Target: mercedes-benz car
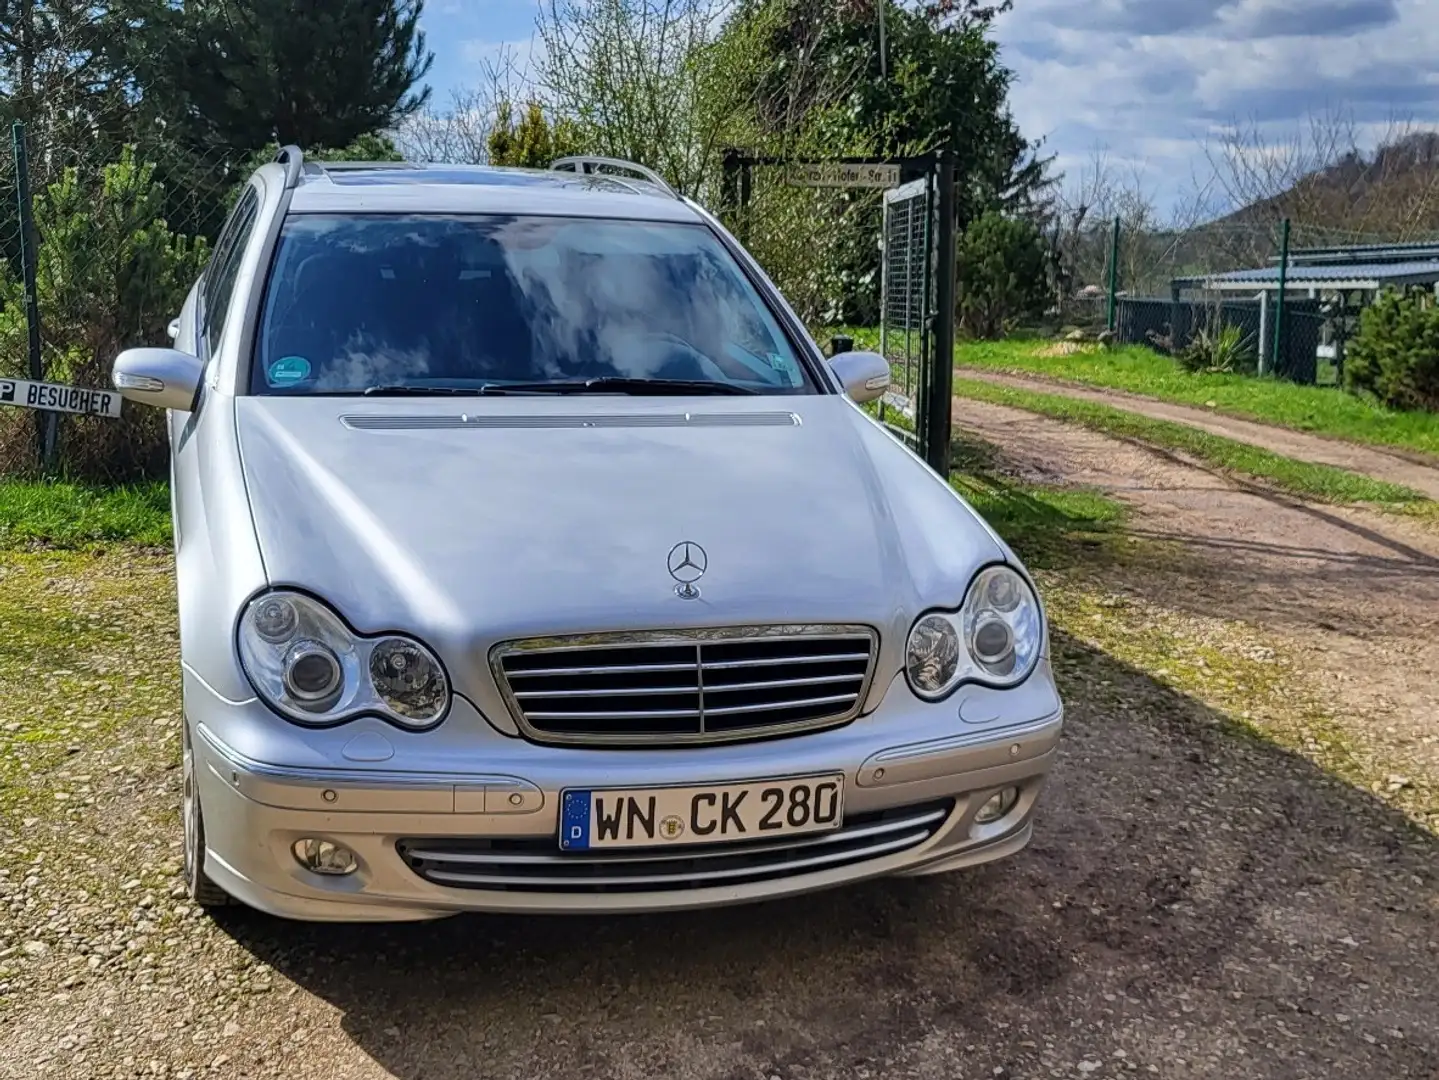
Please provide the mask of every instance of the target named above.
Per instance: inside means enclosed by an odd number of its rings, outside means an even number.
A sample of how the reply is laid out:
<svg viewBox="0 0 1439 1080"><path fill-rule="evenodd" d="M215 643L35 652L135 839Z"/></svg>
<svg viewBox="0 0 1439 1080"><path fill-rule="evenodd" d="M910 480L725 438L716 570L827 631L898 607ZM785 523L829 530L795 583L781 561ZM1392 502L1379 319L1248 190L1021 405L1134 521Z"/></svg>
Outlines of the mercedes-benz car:
<svg viewBox="0 0 1439 1080"><path fill-rule="evenodd" d="M181 650L184 871L190 895L203 906L239 901L279 916L310 920L421 920L469 910L552 913L654 911L774 898L875 877L953 871L1020 851L1063 726L1040 600L1025 567L968 504L861 406L886 392L890 368L873 352L823 353L759 266L709 212L639 165L573 158L544 170L313 163L291 146L249 178L164 348L135 348L117 357L112 378L126 400L167 409Z"/></svg>

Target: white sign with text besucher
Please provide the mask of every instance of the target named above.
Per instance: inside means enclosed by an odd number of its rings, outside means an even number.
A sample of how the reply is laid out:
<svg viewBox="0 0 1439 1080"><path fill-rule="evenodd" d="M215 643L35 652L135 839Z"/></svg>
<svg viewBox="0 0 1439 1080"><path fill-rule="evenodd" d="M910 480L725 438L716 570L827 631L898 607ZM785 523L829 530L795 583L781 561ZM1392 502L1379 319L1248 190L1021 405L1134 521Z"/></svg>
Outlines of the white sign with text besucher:
<svg viewBox="0 0 1439 1080"><path fill-rule="evenodd" d="M92 414L115 418L121 415L122 397L118 391L94 389L19 379L0 379L0 405L71 413Z"/></svg>

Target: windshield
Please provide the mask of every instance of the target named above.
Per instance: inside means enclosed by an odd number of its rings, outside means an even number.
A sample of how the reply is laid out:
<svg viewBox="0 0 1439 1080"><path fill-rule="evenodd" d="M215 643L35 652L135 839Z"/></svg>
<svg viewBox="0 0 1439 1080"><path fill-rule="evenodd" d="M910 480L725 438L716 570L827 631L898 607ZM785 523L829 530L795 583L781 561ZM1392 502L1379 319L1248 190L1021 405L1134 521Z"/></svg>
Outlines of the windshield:
<svg viewBox="0 0 1439 1080"><path fill-rule="evenodd" d="M710 391L788 394L816 392L810 377L755 288L717 238L703 225L540 217L477 217L297 215L285 223L269 279L250 387L254 394L354 394L366 392L447 392L515 384L572 386L584 393L629 389L668 392L655 380L675 381L675 394Z"/></svg>

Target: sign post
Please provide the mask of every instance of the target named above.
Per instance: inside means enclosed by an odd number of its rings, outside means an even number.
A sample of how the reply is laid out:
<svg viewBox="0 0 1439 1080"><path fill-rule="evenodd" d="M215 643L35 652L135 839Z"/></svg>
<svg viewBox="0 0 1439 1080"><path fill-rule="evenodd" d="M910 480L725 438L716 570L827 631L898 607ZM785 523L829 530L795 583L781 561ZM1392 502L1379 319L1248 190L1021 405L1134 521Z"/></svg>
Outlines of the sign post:
<svg viewBox="0 0 1439 1080"><path fill-rule="evenodd" d="M28 335L28 369L31 380L38 382L44 375L41 347L41 333L38 302L35 241L24 124L17 119L12 125L12 147L16 175L20 252L24 291L24 306ZM37 418L37 442L42 467L48 474L53 468L58 431L58 418L53 412Z"/></svg>

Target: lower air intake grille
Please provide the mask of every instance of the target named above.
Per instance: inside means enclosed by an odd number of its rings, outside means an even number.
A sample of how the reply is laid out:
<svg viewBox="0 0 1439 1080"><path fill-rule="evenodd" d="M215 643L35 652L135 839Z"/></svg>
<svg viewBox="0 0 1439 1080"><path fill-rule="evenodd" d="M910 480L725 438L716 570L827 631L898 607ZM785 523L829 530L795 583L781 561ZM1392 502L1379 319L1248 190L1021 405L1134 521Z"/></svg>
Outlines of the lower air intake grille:
<svg viewBox="0 0 1439 1080"><path fill-rule="evenodd" d="M953 805L949 802L848 816L843 827L835 832L785 841L754 841L699 847L605 853L559 851L556 840L404 839L397 846L400 856L417 875L434 884L458 888L547 893L605 893L673 891L774 880L849 866L914 848L934 835L947 819Z"/></svg>

